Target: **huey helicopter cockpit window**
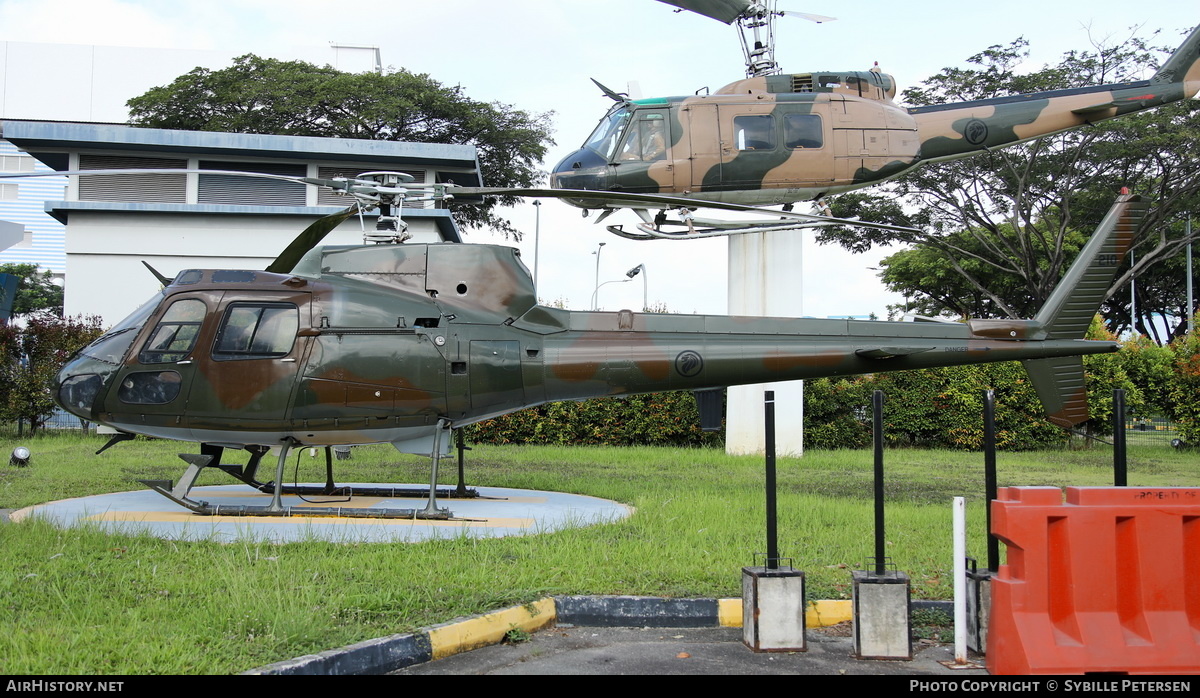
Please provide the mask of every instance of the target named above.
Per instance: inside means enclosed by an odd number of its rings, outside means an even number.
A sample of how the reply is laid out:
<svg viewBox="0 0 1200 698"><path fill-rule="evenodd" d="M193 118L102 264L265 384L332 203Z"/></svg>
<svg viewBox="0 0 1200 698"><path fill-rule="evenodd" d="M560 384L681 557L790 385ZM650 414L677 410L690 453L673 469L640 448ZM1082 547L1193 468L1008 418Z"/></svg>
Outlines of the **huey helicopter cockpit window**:
<svg viewBox="0 0 1200 698"><path fill-rule="evenodd" d="M734 130L738 150L771 150L775 148L774 119L772 115L743 115L734 117Z"/></svg>
<svg viewBox="0 0 1200 698"><path fill-rule="evenodd" d="M813 114L788 114L784 118L785 141L786 147L790 149L814 149L823 147L823 133L821 116Z"/></svg>
<svg viewBox="0 0 1200 698"><path fill-rule="evenodd" d="M203 302L193 299L178 300L170 306L156 327L139 355L139 362L144 364L176 362L186 359L194 345L206 313L206 307Z"/></svg>
<svg viewBox="0 0 1200 698"><path fill-rule="evenodd" d="M583 146L600 154L607 160L614 154L622 132L630 116L630 111L622 107L611 112L601 121Z"/></svg>
<svg viewBox="0 0 1200 698"><path fill-rule="evenodd" d="M651 162L666 158L666 145L665 122L662 114L654 113L645 116L633 123L628 131L618 161L636 161Z"/></svg>
<svg viewBox="0 0 1200 698"><path fill-rule="evenodd" d="M213 355L215 360L233 360L285 357L290 351L299 328L299 314L296 305L277 303L240 303L231 305L222 321Z"/></svg>

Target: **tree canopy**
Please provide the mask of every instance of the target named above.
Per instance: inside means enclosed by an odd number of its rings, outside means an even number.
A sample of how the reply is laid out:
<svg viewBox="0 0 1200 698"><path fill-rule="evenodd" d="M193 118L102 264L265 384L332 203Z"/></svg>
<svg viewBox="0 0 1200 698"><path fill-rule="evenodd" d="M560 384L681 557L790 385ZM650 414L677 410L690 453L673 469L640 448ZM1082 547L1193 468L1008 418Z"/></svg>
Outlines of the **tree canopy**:
<svg viewBox="0 0 1200 698"><path fill-rule="evenodd" d="M5 263L0 265L0 274L7 274L21 279L16 292L12 308L12 315L24 315L45 310L54 315L61 315L63 311L63 302L64 292L62 287L54 283L52 273L48 270L38 272L38 265L30 264Z"/></svg>
<svg viewBox="0 0 1200 698"><path fill-rule="evenodd" d="M544 175L538 168L552 141L549 113L531 114L500 102L485 103L466 97L461 87L446 87L426 74L415 74L402 69L384 73L346 73L301 61L282 61L249 54L236 58L232 66L217 71L198 67L165 86L156 87L128 101L131 124L152 128L476 145L481 172L487 187L535 187ZM455 206L456 221L469 228L489 227L519 238L519 231L493 211L497 205L513 206L517 197L498 197L481 204Z"/></svg>
<svg viewBox="0 0 1200 698"><path fill-rule="evenodd" d="M915 226L927 232L919 237L849 228L828 228L817 239L857 250L901 241L913 247L884 259L883 279L890 290L906 295L917 312L982 317L1029 317L1046 299L1063 272L1124 187L1153 201L1152 207L1137 231L1134 251L1110 289L1106 310L1110 329L1120 332L1130 326L1128 281L1136 276L1138 283L1136 330L1147 333L1150 315L1170 315L1172 324L1168 340L1185 332L1187 315L1180 259L1187 244L1197 239L1198 225L1189 238L1184 232L1186 216L1200 204L1200 105L1193 99L972 157L921 168L889 185L889 190L852 193L833 199L833 213ZM968 68L947 68L903 93L906 104L926 105L1133 80L1149 75L1170 52L1135 36L1122 43L1066 53L1058 64L1028 73L1017 72L1028 51L1025 39L991 47L968 59Z"/></svg>

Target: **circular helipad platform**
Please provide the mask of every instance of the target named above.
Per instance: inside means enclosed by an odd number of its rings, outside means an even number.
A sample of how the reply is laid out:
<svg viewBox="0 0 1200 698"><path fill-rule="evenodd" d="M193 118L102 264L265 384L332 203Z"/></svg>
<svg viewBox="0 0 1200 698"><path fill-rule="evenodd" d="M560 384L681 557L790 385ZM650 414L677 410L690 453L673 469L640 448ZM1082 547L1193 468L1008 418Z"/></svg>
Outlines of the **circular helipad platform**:
<svg viewBox="0 0 1200 698"><path fill-rule="evenodd" d="M518 489L478 487L479 499L438 499L438 506L453 511L454 521L373 518L204 516L193 513L150 490L106 494L52 502L22 509L11 514L13 522L37 516L63 527L92 525L115 532L147 532L158 537L181 540L208 540L227 542L244 539L283 543L311 540L338 542L414 542L434 538L474 537L481 538L532 534L617 521L630 515L632 509L617 502L581 495ZM419 509L425 506L425 499L354 497L349 501L335 501L338 497L308 496L309 503L296 496L283 496L283 505L294 508ZM267 505L271 497L245 485L194 487L188 497L215 505ZM358 483L350 487L380 487Z"/></svg>

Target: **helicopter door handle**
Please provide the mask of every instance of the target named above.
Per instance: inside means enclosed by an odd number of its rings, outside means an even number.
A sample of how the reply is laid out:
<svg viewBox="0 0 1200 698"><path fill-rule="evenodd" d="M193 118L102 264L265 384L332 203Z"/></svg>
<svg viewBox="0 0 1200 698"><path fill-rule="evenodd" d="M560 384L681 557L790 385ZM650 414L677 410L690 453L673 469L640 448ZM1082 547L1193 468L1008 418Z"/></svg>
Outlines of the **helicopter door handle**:
<svg viewBox="0 0 1200 698"><path fill-rule="evenodd" d="M291 362L293 363L297 360L294 358L285 358L280 360L280 362Z"/></svg>
<svg viewBox="0 0 1200 698"><path fill-rule="evenodd" d="M193 363L192 360L182 360L175 363L178 365L189 365Z"/></svg>

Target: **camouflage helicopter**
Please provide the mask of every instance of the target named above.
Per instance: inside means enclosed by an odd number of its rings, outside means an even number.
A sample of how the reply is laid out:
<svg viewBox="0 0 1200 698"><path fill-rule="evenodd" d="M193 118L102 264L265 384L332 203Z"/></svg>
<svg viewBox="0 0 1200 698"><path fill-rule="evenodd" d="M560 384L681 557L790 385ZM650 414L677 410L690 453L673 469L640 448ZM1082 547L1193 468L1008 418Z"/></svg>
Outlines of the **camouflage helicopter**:
<svg viewBox="0 0 1200 698"><path fill-rule="evenodd" d="M778 216L742 224L695 218L690 213L668 220L666 210L651 216L651 207L612 198L610 193L674 195L704 205L719 202L767 206L813 200L883 182L928 163L955 159L1193 97L1200 88L1200 27L1195 30L1149 80L910 108L895 104L896 80L878 69L781 74L774 60L773 23L779 15L774 0L659 0L731 25L736 22L741 29L748 76L710 94L634 100L596 83L615 103L580 147L555 165L550 183L568 203L586 210L602 210L600 221L619 208L633 208L642 221L634 232L610 225L608 231L632 239L683 238L757 231L782 227ZM812 218L807 225L826 225L830 221ZM819 22L832 18L807 16Z"/></svg>
<svg viewBox="0 0 1200 698"><path fill-rule="evenodd" d="M274 516L355 515L354 510L283 507L285 461L291 449L324 446L340 445L390 443L401 452L431 456L431 482L424 509L371 510L370 516L449 518L451 512L437 506L438 459L447 451L452 429L549 401L677 390L701 390L743 384L1009 360L1023 361L1052 420L1067 427L1087 418L1081 355L1116 351L1116 343L1081 339L1131 241L1132 231L1147 206L1136 197L1123 194L1036 318L1027 320L888 322L568 311L539 305L530 273L514 248L479 244L405 244L400 204L418 198L445 199L460 187L418 184L402 173L372 173L351 179L324 180L261 175L328 186L356 197L356 204L312 223L265 271L190 269L162 279L164 290L69 361L56 378L53 396L66 411L120 431L107 446L138 434L200 443L200 453L182 455L189 467L177 483L148 483L161 494L196 513ZM266 506L214 506L188 497L198 474L211 466L273 495ZM357 210L377 206L384 209L377 227L362 246L321 246L322 237ZM267 484L256 479L259 462L272 446L278 449L275 479ZM249 452L245 466L221 462L226 450ZM394 489L364 494L400 496ZM679 204L669 197L656 197L659 204Z"/></svg>

